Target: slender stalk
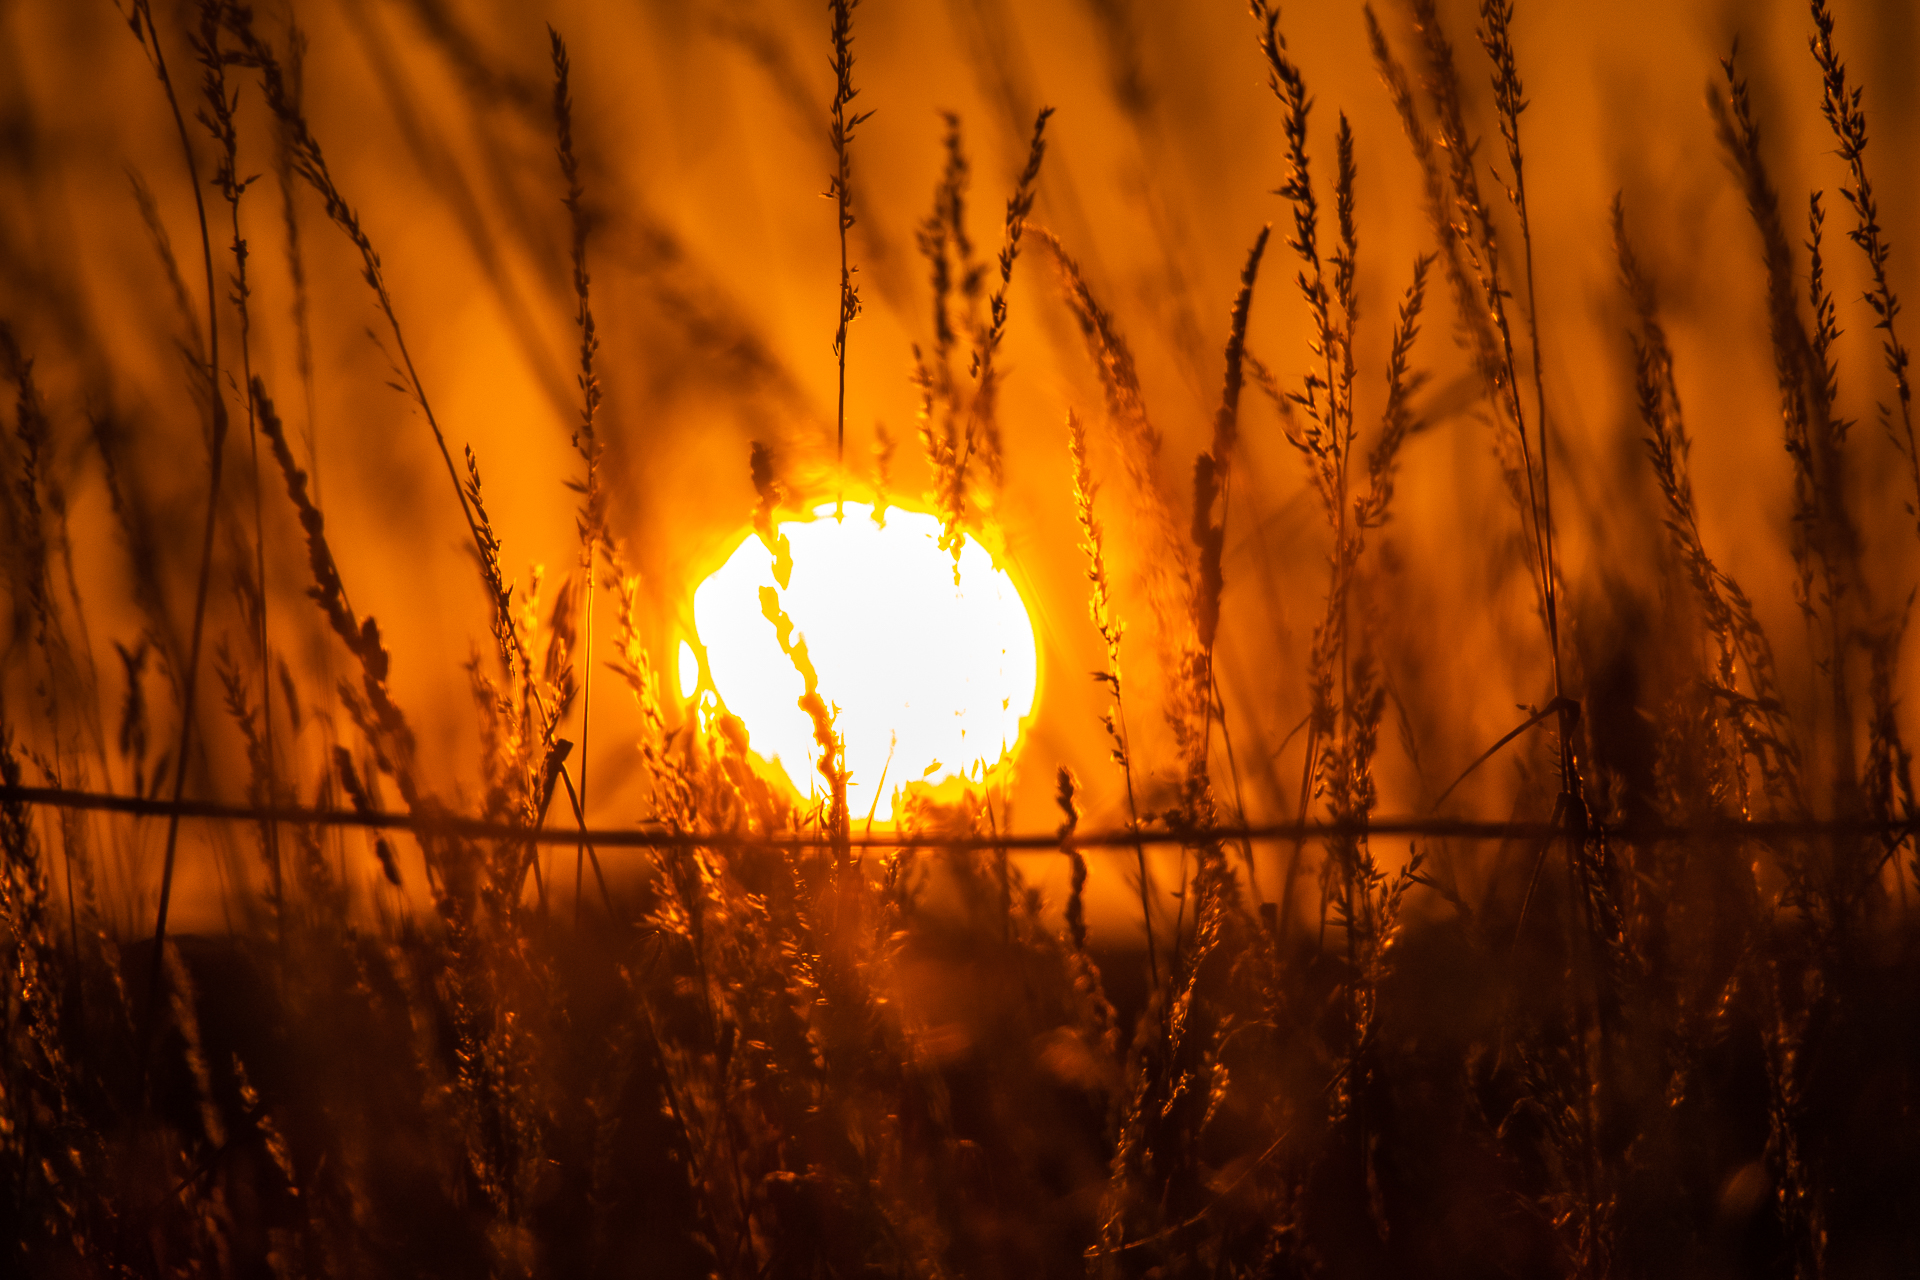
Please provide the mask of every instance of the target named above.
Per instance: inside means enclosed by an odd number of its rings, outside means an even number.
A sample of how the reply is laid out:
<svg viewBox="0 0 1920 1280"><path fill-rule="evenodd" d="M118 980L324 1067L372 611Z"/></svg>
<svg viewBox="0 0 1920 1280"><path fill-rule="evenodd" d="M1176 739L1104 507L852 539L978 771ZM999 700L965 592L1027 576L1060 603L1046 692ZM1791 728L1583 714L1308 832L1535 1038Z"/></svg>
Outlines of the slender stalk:
<svg viewBox="0 0 1920 1280"><path fill-rule="evenodd" d="M1518 359L1507 310L1509 292L1502 279L1498 238L1490 208L1482 197L1473 158L1477 148L1468 134L1452 50L1439 21L1434 0L1410 0L1416 25L1426 49L1429 90L1438 120L1437 138L1448 157L1452 212L1440 206L1434 209L1452 273L1456 251L1462 258L1462 274L1456 284L1458 302L1472 318L1479 369L1497 413L1503 413L1512 425L1520 456L1519 475L1507 468L1514 499L1521 506L1540 597L1558 687L1557 603L1553 603L1554 573L1518 374ZM1517 118L1524 104L1504 27L1511 8L1489 0L1480 35L1496 65L1495 89L1510 160L1518 145ZM1402 97L1376 29L1375 53L1395 90L1396 104L1424 165L1427 157L1410 105ZM1468 266L1474 272L1473 282L1465 277Z"/></svg>
<svg viewBox="0 0 1920 1280"><path fill-rule="evenodd" d="M1210 747L1214 708L1220 697L1214 669L1214 653L1224 581L1222 567L1230 492L1231 460L1237 443L1239 403L1242 388L1246 333L1255 283L1272 228L1269 224L1260 230L1243 267L1224 354L1225 370L1222 400L1215 415L1211 447L1196 460L1193 531L1201 574L1194 594L1194 620L1203 662L1195 677L1194 695L1200 706L1200 727L1196 755L1189 767L1189 818L1196 821L1212 817L1200 807L1209 804ZM1223 720L1222 730L1239 805L1239 779ZM1250 844L1243 849L1251 883L1255 866ZM1217 524L1212 517L1216 494L1220 513Z"/></svg>
<svg viewBox="0 0 1920 1280"><path fill-rule="evenodd" d="M1910 354L1899 338L1896 322L1901 307L1888 279L1888 262L1891 251L1879 222L1877 203L1863 157L1868 141L1866 118L1861 106L1862 88L1848 86L1845 67L1833 46L1834 21L1826 0L1810 0L1816 32L1808 41L1822 74L1822 111L1839 145L1838 154L1847 165L1852 184L1840 190L1856 214L1856 226L1848 235L1869 261L1874 286L1864 297L1876 317L1875 327L1884 333L1882 347L1887 369L1895 379L1901 432L1895 435L1891 420L1884 422L1890 436L1906 457L1915 489L1915 502L1907 504L1909 513L1920 523L1920 442L1916 442L1913 418Z"/></svg>
<svg viewBox="0 0 1920 1280"><path fill-rule="evenodd" d="M424 416L452 483L477 554L494 614L494 625L503 663L529 665L524 645L511 619L510 590L499 569L499 545L474 497L472 455L468 447L469 477L464 480L411 356L385 276L382 261L353 208L338 189L321 148L289 90L281 62L253 28L251 10L234 9L227 12L227 28L241 44L232 61L257 71L266 105L286 131L295 171L323 198L327 215L361 254L363 278L372 289L397 353L396 373L404 382L399 386Z"/></svg>
<svg viewBox="0 0 1920 1280"><path fill-rule="evenodd" d="M22 523L28 563L27 604L33 616L35 640L45 665L44 694L49 725L54 740L50 777L56 787L64 785L60 672L56 655L56 623L49 568L50 553L45 532L41 489L44 482L43 457L50 444L49 426L33 376L32 363L20 350L9 326L0 320L0 359L16 389L17 437L24 449L18 486L23 508L18 517ZM73 873L74 853L72 840L62 839L62 858L69 913L69 955L78 957L79 935ZM11 743L0 739L0 748L10 753ZM0 758L11 764L10 754Z"/></svg>
<svg viewBox="0 0 1920 1280"><path fill-rule="evenodd" d="M860 314L860 301L849 254L847 234L854 224L851 188L850 148L856 128L871 116L871 112L848 114L848 108L857 94L852 82L853 69L851 14L858 0L832 0L830 7L836 88L831 107L830 138L837 162L826 196L835 201L840 255L840 277L838 319L833 345L838 371L836 410L836 461L840 491L836 502L843 500L846 387L846 354L849 324Z"/></svg>
<svg viewBox="0 0 1920 1280"><path fill-rule="evenodd" d="M1159 986L1152 908L1154 890L1141 834L1124 710L1119 658L1123 626L1113 614L1104 555L1103 530L1093 510L1097 489L1088 458L1084 427L1076 414L1068 412L1069 451L1073 465L1076 514L1088 560L1086 574L1090 584L1089 612L1102 639L1106 655L1106 668L1093 677L1112 691L1113 705L1102 721L1111 743L1111 756L1120 767L1125 784L1129 829L1133 834L1150 979L1155 991Z"/></svg>
<svg viewBox="0 0 1920 1280"><path fill-rule="evenodd" d="M203 108L196 115L222 150L212 181L228 204L232 235L230 250L234 259L231 299L237 310L243 386L252 384L250 290L247 273L248 245L242 232L240 211L242 198L254 179L238 176L237 88L229 94L225 73L227 61L219 43L224 7L220 0L202 0L200 30L192 44L202 67ZM253 397L247 396L247 421L252 473L256 587L258 592L254 639L260 664L262 693L262 739L269 800L278 799L273 720L273 679L269 627L262 487L260 477L257 419ZM278 824L269 819L264 825L272 893L276 918L285 904Z"/></svg>
<svg viewBox="0 0 1920 1280"><path fill-rule="evenodd" d="M577 817L583 836L577 851L576 915L580 898L579 864L588 852L586 841L592 693L596 551L605 534L605 499L599 479L603 447L597 434L597 411L603 398L595 367L598 339L590 301L590 277L587 265L588 221L578 163L573 151L569 58L562 36L550 26L551 53L555 74L553 101L560 167L568 188L564 201L570 216L573 281L577 302L576 323L581 333L579 383L582 393L581 419L572 440L585 466L585 481L576 487L583 497L577 519L583 572L585 653Z"/></svg>
<svg viewBox="0 0 1920 1280"><path fill-rule="evenodd" d="M974 394L969 407L969 439L986 460L991 484L997 489L1003 481L1003 446L998 420L998 391L1003 376L995 360L1005 336L1009 310L1007 296L1026 225L1037 197L1036 186L1046 149L1045 129L1054 109L1045 106L1037 113L1026 163L1006 204L1002 249L998 253L999 284L988 300L988 322L974 331Z"/></svg>
<svg viewBox="0 0 1920 1280"><path fill-rule="evenodd" d="M1494 89L1513 181L1507 192L1520 224L1527 304L1527 322L1536 405L1540 482L1535 532L1543 561L1543 597L1550 646L1555 699L1564 696L1557 617L1557 590L1543 365L1539 331L1533 248L1524 177L1524 160L1520 134L1520 117L1526 106L1510 34L1513 0L1482 0L1481 40L1495 67ZM1497 314L1505 351L1506 370L1518 429L1524 440L1525 426L1518 413L1519 390L1512 342L1503 308ZM1570 752L1563 723L1563 759Z"/></svg>
<svg viewBox="0 0 1920 1280"><path fill-rule="evenodd" d="M176 807L183 798L195 720L198 677L228 425L226 406L219 387L218 302L209 223L190 134L165 62L164 53L148 0L135 0L128 20L146 52L160 82L174 120L194 196L202 247L208 305L205 377L212 419L208 490L187 666L182 682L181 703L182 718L172 790ZM169 817L155 927L149 1005L157 1013L164 970L162 964L181 816L177 809Z"/></svg>

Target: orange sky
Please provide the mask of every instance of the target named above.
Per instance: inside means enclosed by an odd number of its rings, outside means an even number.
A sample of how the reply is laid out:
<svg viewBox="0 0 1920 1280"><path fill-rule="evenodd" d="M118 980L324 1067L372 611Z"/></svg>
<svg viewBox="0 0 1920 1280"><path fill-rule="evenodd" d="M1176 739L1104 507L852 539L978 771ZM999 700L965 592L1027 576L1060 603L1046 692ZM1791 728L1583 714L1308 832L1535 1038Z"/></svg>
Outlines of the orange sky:
<svg viewBox="0 0 1920 1280"><path fill-rule="evenodd" d="M824 495L833 475L835 241L825 123L831 84L823 4L341 0L296 6L307 40L304 101L335 176L381 255L413 359L452 442L475 449L509 574L544 564L551 588L574 558L572 298L551 128L547 21L572 45L577 138L595 228L590 246L616 531L642 575L655 661L669 674L694 587L748 528L750 440L771 444L798 506ZM1524 4L1514 30L1531 105L1523 118L1564 579L1582 643L1602 651L1661 593L1659 511L1640 447L1606 205L1622 192L1643 259L1659 281L1695 442L1693 468L1705 541L1754 599L1797 689L1808 663L1787 571L1789 472L1779 438L1754 233L1715 146L1702 91L1737 32L1791 228L1800 229L1809 188L1827 190L1829 272L1841 309L1842 410L1855 418L1853 478L1880 602L1903 599L1913 578L1898 459L1873 418L1890 393L1870 324L1799 6L1723 3ZM1240 5L1089 0L869 3L856 12L858 106L875 112L856 139L854 255L865 301L848 356L848 465L865 470L878 421L897 439L896 501L923 490L910 347L930 337L929 286L913 240L940 171L941 110L960 114L974 167L969 227L990 256L1036 108L1055 107L1034 222L1058 235L1128 336L1164 447L1158 474L1183 526L1192 457L1208 440L1236 274L1259 227L1285 221L1282 118ZM0 9L0 108L9 124L0 185L0 314L35 358L57 432L52 473L69 501L74 564L109 729L124 691L112 642L133 643L138 577L112 516L88 415L124 425L130 474L156 535L160 592L187 618L206 459L178 345L186 331L127 175L150 187L197 318L205 307L197 227L172 120L143 51L106 5L18 0ZM253 84L239 75L253 289L252 358L299 434L312 430L326 514L356 608L381 620L433 784L457 798L477 785L465 659L487 648L486 613L455 501L424 422L393 389L357 258L307 190L295 197L311 305L315 398L304 406L272 132ZM1390 711L1379 764L1383 811L1411 812L1550 691L1533 594L1438 276L1415 363L1433 374L1373 577L1377 644L1419 751L1411 757ZM1087 616L1063 423L1069 408L1101 420L1100 388L1046 257L1030 238L1011 289L1002 414L1009 461L986 535L1037 609L1042 692L1012 796L1016 826L1051 829L1054 767L1080 775L1089 824L1117 821L1121 792L1098 728L1100 645ZM1326 535L1272 409L1248 396L1231 511L1219 669L1249 816L1291 817L1299 746L1275 756L1308 705L1303 669L1325 586ZM1359 4L1291 5L1282 24L1315 97L1310 154L1327 182L1336 112L1352 118L1359 164L1362 450L1380 407L1390 313L1430 238L1408 149L1368 58ZM1895 1L1837 5L1842 51L1865 91L1882 219L1907 286L1920 220L1913 155L1915 17ZM1143 553L1111 434L1093 432L1120 586L1144 790L1161 795L1175 765L1156 701L1155 628L1137 582ZM327 649L305 589L297 526L269 484L272 625L305 687L324 688ZM614 826L641 818L631 699L609 678L595 688L593 819ZM1294 262L1276 236L1253 307L1248 348L1294 386L1310 361ZM1469 13L1444 4L1488 162L1503 160ZM1516 782L1512 764L1485 770L1461 794L1463 811L1506 817ZM240 437L228 457L235 502L250 501L251 461ZM18 661L5 671L8 708L29 704L31 681ZM284 43L286 5L259 4L260 30ZM240 628L222 580L211 635ZM1380 10L1403 57L1412 53L1401 8ZM196 79L186 47L166 49L183 93ZM321 759L312 734L298 747L309 776Z"/></svg>

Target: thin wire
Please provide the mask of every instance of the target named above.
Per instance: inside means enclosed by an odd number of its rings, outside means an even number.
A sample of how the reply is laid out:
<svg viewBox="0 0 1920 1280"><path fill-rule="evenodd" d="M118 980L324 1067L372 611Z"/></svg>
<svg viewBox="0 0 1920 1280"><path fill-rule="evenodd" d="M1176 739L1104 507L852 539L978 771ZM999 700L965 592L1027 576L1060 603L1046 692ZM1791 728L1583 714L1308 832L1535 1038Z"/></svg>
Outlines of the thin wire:
<svg viewBox="0 0 1920 1280"><path fill-rule="evenodd" d="M1320 821L1146 831L1124 829L1074 834L1064 840L1057 834L950 837L902 832L839 836L805 834L752 835L729 832L693 832L641 827L587 830L588 842L608 847L655 848L775 849L852 847L878 849L937 848L959 851L996 849L1131 848L1137 843L1159 846L1189 846L1210 841L1255 840L1284 841L1364 835L1500 840L1542 839L1566 833L1567 823L1392 817L1357 821ZM0 804L22 804L149 817L162 816L224 821L374 829L399 829L440 836L559 845L579 843L579 829L530 828L447 813L430 814L322 809L291 805L255 806L188 800L178 802L72 789L0 785ZM1624 841L1767 841L1837 835L1920 836L1920 817L1906 820L1770 820L1682 825L1658 824L1590 825L1590 833Z"/></svg>

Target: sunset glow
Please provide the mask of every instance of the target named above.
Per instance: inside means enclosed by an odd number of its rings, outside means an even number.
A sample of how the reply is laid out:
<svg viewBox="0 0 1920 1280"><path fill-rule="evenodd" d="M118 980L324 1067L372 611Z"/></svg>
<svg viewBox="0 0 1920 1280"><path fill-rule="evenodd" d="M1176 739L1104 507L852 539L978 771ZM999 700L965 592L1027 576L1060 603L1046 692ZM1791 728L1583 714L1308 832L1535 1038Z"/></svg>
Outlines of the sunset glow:
<svg viewBox="0 0 1920 1280"><path fill-rule="evenodd" d="M849 812L888 821L894 808L886 799L907 783L984 775L1012 752L1036 697L1037 665L1033 625L1014 583L978 542L964 542L956 585L953 557L939 546L940 522L930 515L893 508L876 525L870 506L849 502L837 521L831 504L817 508L812 519L779 526L792 548L793 571L779 601L807 646L825 700L838 710L836 726L846 746ZM745 722L753 749L778 763L802 795L823 788L811 719L798 706L805 682L763 610L761 589L775 587L772 555L759 537L748 535L694 596L695 621L714 689L725 706Z"/></svg>

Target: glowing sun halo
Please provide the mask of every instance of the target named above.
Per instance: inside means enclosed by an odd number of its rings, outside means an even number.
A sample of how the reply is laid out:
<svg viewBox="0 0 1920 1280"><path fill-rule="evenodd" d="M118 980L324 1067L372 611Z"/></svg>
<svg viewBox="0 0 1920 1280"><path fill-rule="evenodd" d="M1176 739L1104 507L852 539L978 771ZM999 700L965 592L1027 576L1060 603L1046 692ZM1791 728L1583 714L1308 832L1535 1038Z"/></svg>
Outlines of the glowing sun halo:
<svg viewBox="0 0 1920 1280"><path fill-rule="evenodd" d="M781 524L792 550L792 573L780 602L807 644L825 700L838 708L837 728L845 745L849 812L863 819L876 800L908 782L978 775L1011 752L1034 702L1038 666L1032 623L1015 586L982 546L968 539L961 552L957 586L952 555L939 547L940 522L930 515L889 507L881 527L867 505L848 502L839 521L831 504L817 507L814 519ZM753 750L777 761L801 794L816 793L824 784L814 765L818 752L810 719L797 705L805 686L762 609L760 589L775 586L772 554L751 534L694 593L694 619L713 686L724 705L745 723ZM682 696L694 695L700 667L690 646L683 646L679 663ZM877 809L881 821L892 815L884 799Z"/></svg>

